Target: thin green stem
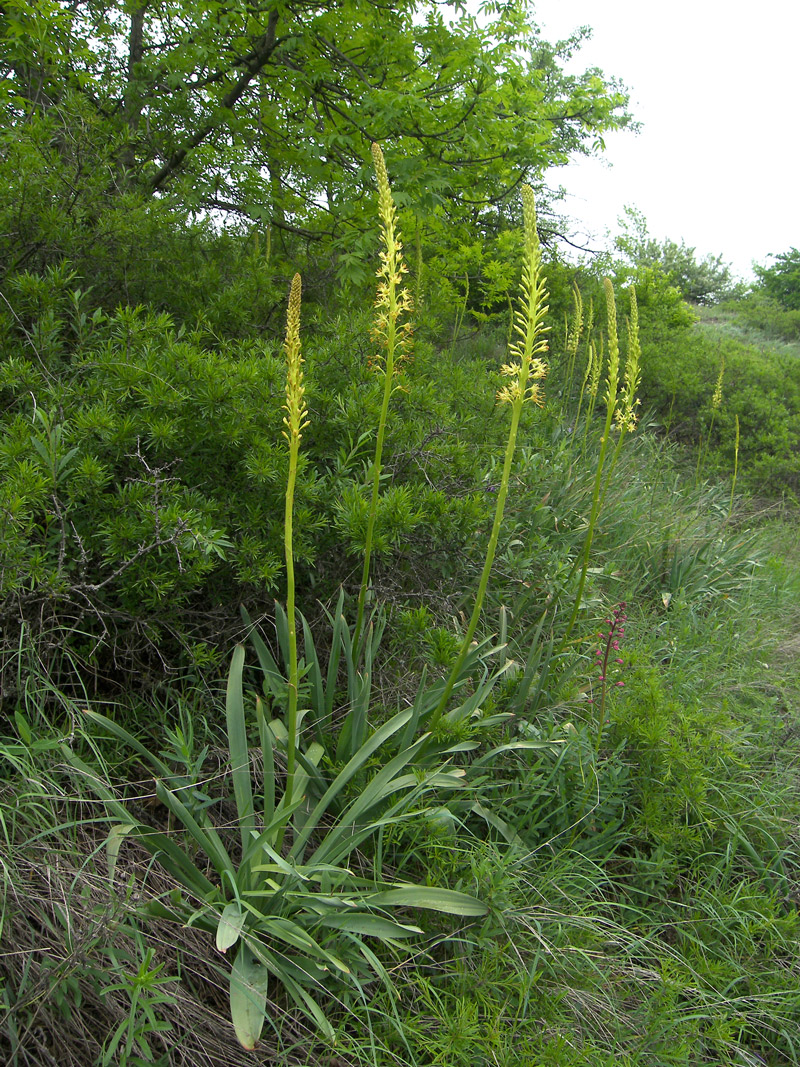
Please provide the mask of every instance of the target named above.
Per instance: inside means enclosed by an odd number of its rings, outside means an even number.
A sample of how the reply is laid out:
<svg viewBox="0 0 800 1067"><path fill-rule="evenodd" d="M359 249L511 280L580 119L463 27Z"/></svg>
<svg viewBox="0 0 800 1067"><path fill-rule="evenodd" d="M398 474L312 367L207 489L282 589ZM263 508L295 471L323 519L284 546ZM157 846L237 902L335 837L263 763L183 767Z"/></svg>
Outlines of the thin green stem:
<svg viewBox="0 0 800 1067"><path fill-rule="evenodd" d="M740 430L738 413L735 416L735 439L734 462L734 467L729 506L728 521L731 518L733 509L734 496L738 471L739 448L740 440Z"/></svg>
<svg viewBox="0 0 800 1067"><path fill-rule="evenodd" d="M441 717L470 649L479 621L498 542L515 450L516 440L522 405L514 405L506 449L500 487L498 491L494 519L485 560L471 617L456 661L452 668L442 695L430 721L430 727L434 728Z"/></svg>
<svg viewBox="0 0 800 1067"><path fill-rule="evenodd" d="M293 504L298 462L299 438L292 437L290 444L290 461L285 503L284 538L287 580L287 610L289 645L289 668L287 723L287 765L286 806L291 805L296 767L297 724L298 706L298 665L295 608L295 579L293 559Z"/></svg>
<svg viewBox="0 0 800 1067"><path fill-rule="evenodd" d="M545 302L547 295L544 281L540 274L541 255L536 228L535 202L532 189L527 185L522 188L525 246L520 301L516 314L514 328L520 339L509 347L510 362L502 368L502 373L512 381L498 392L498 400L510 404L512 413L495 513L485 560L471 617L457 659L451 670L443 692L430 720L430 728L434 729L439 722L468 655L479 621L498 542L514 456L519 424L524 403L529 402L540 405L544 402L538 382L547 374L547 366L541 358L547 350L543 320L548 308Z"/></svg>
<svg viewBox="0 0 800 1067"><path fill-rule="evenodd" d="M605 424L594 482L589 523L583 550L580 560L581 569L578 587L571 615L561 642L562 649L569 640L580 610L588 569L595 527L604 496L602 491L604 466L615 412L619 383L619 349L617 331L616 309L613 286L609 278L605 278L604 283L607 307L609 360L608 367L606 399L607 408Z"/></svg>
<svg viewBox="0 0 800 1067"><path fill-rule="evenodd" d="M362 575L359 593L356 622L353 641L353 646L357 662L359 658L359 643L362 630L367 588L369 583L372 545L377 514L383 448L388 411L392 392L394 367L395 327L390 319L387 334L387 347L382 404L379 419L375 452L373 462L371 499L368 516Z"/></svg>
<svg viewBox="0 0 800 1067"><path fill-rule="evenodd" d="M298 467L299 449L302 431L307 424L307 411L303 400L304 393L299 331L300 325L301 278L297 273L293 278L289 302L285 347L287 358L285 436L289 445L289 468L285 498L284 541L287 581L287 613L289 644L289 674L286 724L287 730L287 776L285 800L287 808L292 804L295 782L298 715L298 665L295 608L295 578L293 556L293 509Z"/></svg>

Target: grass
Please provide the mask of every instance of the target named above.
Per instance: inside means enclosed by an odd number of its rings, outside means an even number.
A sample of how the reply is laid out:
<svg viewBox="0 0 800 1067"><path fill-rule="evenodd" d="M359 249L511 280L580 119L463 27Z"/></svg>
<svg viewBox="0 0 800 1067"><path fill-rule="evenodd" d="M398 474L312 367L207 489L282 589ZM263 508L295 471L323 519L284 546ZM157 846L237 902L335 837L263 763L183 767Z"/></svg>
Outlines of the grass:
<svg viewBox="0 0 800 1067"><path fill-rule="evenodd" d="M695 307L694 312L698 317L698 328L712 337L725 337L753 346L765 353L800 358L800 341L794 341L767 331L764 326L748 322L738 311L736 305Z"/></svg>

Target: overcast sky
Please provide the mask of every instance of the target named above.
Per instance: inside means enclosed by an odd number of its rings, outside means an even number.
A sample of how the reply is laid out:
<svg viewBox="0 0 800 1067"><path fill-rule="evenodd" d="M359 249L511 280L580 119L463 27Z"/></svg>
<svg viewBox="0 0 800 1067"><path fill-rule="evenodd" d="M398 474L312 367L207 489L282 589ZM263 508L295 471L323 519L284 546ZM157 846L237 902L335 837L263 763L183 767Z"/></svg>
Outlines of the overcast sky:
<svg viewBox="0 0 800 1067"><path fill-rule="evenodd" d="M537 0L535 16L547 41L563 37L583 24L593 27L593 34L573 62L583 68L594 65L624 81L631 93L631 111L643 128L637 136L626 132L608 135L605 158L612 167L588 160L550 175L569 190L565 210L601 240L607 227L616 232L616 220L627 203L638 207L646 217L652 237L686 241L700 255L721 253L739 276L749 276L752 261L767 262L767 255L800 246L800 3L796 0L764 0L748 5L736 0L674 0L661 4L638 0Z"/></svg>

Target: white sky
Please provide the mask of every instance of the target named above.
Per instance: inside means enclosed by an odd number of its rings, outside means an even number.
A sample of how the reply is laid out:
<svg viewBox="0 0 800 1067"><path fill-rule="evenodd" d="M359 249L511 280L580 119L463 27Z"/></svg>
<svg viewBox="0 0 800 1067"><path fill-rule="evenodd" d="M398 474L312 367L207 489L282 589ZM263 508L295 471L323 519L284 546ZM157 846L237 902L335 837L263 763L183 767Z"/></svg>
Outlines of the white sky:
<svg viewBox="0 0 800 1067"><path fill-rule="evenodd" d="M605 230L617 231L616 221L627 203L643 211L652 237L686 241L699 255L721 254L739 276L749 276L752 261L766 263L768 255L800 246L800 5L797 0L671 0L667 3L634 0L536 0L535 17L546 40L562 38L581 25L592 26L594 33L572 62L582 70L593 65L622 80L630 90L632 115L643 124L639 136L624 131L607 136L605 158L612 166L587 160L549 174L553 184L563 184L569 193L564 210L603 246Z"/></svg>

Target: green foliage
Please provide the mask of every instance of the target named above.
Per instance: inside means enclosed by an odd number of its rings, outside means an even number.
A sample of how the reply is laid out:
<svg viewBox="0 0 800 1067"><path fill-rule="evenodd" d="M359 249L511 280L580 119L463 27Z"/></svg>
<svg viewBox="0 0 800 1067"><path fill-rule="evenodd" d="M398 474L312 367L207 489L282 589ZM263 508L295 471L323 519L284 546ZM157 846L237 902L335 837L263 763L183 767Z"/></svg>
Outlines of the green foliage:
<svg viewBox="0 0 800 1067"><path fill-rule="evenodd" d="M214 3L200 11L190 3L67 7L20 2L0 24L3 42L2 89L7 119L6 138L26 144L27 157L9 170L25 173L41 152L48 180L40 188L26 176L13 182L10 198L28 200L27 220L41 214L51 235L81 231L87 245L109 210L121 229L126 221L111 203L177 199L185 211L212 211L261 229L267 246L283 254L299 240L333 242L341 276L356 284L366 280L366 205L361 201L370 181L369 142L392 142L399 152L393 176L407 208L458 223L472 218L475 204L491 212L524 181L575 154L596 151L605 132L628 124L626 93L594 68L578 75L564 69L584 35L551 45L541 38L526 0L487 10L480 23L459 8L449 19L439 4L406 0L386 7L361 0L344 5L302 3L279 7L264 1L240 9ZM11 260L16 270L30 254L49 255L28 227L15 233L21 247Z"/></svg>
<svg viewBox="0 0 800 1067"><path fill-rule="evenodd" d="M112 885L121 836L139 841L170 875L174 886L148 899L141 914L193 926L215 935L217 949L224 953L238 945L230 974L230 1002L233 1025L242 1046L251 1050L259 1039L267 1012L268 979L277 979L298 1009L331 1038L334 1031L314 992L330 987L335 976L359 989L373 975L389 982L387 972L361 939L370 936L393 947L421 929L386 916L396 907L419 907L463 915L482 915L486 908L471 896L445 889L386 881L377 865L363 878L341 864L360 846L397 820L407 819L428 792L459 787L459 774L439 765L422 777L407 773L425 740L417 740L385 761L354 798L342 804L332 824L326 825L326 817L349 783L388 740L402 730L411 716L410 710L394 716L360 745L316 802L306 795L306 785L323 753L321 746L311 746L301 771L286 779L286 790L277 796L275 747L281 733L257 710L262 768L260 794L253 790L242 678L244 651L240 645L234 653L228 681L227 712L228 757L236 817L233 828L241 842L228 841L227 827L216 828L207 804L197 805L185 791L184 778L111 719L90 710L86 713L94 724L137 752L156 771L156 796L186 833L190 848L185 850L168 835L134 817L95 771L65 746L65 756L103 803L114 822L107 844ZM280 851L289 827L288 852ZM143 1040L128 1031L128 1043Z"/></svg>
<svg viewBox="0 0 800 1067"><path fill-rule="evenodd" d="M771 256L775 261L772 266L755 266L755 272L759 280L761 288L768 298L772 299L782 308L789 311L800 311L800 251L792 247L788 252Z"/></svg>
<svg viewBox="0 0 800 1067"><path fill-rule="evenodd" d="M628 207L625 211L625 218L619 220L622 230L615 243L618 251L637 269L651 269L663 274L670 284L676 287L684 299L695 305L706 305L718 303L742 290L742 284L734 282L730 266L724 263L721 255L716 256L708 255L701 260L697 259L694 248L690 247L682 240L680 245L670 239L660 242L649 236L645 218L636 208Z"/></svg>
<svg viewBox="0 0 800 1067"><path fill-rule="evenodd" d="M780 348L780 341L793 346L792 353L797 355L800 339L800 311L786 308L760 290L756 289L738 301L726 303L723 307L725 312L741 330L746 332L745 340L764 346L765 339L771 348Z"/></svg>
<svg viewBox="0 0 800 1067"><path fill-rule="evenodd" d="M4 318L6 356L0 371L5 438L0 452L5 638L11 646L23 620L47 632L61 621L73 625L72 649L95 671L133 656L189 664L226 639L220 625L234 626L239 600L281 588L283 497L287 460L280 439L283 362L275 346L265 342L221 343L201 327L188 332L167 316L138 308L91 312L86 294L74 288L69 272L52 271L43 276L24 274L13 280L14 312ZM397 401L401 418L387 432L394 484L379 497L375 528L376 582L405 575L417 582L446 573L492 502L481 491L481 456L467 442L486 438L486 418L495 421L485 387L486 365L480 358L443 360L430 346L419 344ZM362 319L307 339L307 396L312 415L299 468L294 533L300 592L315 582L316 595L328 597L347 573L337 553L353 558L363 551L368 479L364 455L380 398L369 377ZM466 403L470 391L484 393L484 408ZM331 568L321 585L317 578L320 560ZM206 624L195 615L199 602L210 612Z"/></svg>
<svg viewBox="0 0 800 1067"><path fill-rule="evenodd" d="M697 324L683 297L711 301L727 285L724 264L640 232L626 265L547 266L553 371L542 410L530 412L543 299L535 229L528 225L516 348L505 354L519 272L518 210L507 192L625 121L623 93L596 72L568 76L562 65L581 37L550 47L540 40L525 3L486 5L487 26L411 4L205 6L29 4L21 0L0 13L3 52L0 221L4 300L0 313L0 606L4 735L0 740L0 935L15 951L0 954L0 1057L19 1067L56 1057L66 1066L150 1062L178 1067L252 1063L429 1067L790 1063L798 1059L796 770L797 535L788 524L762 534L729 488L683 477L678 447L655 435L648 417L622 451L611 422L632 427L637 305L621 301L622 364L613 301L599 274L637 291L645 395L673 436L708 443L703 476L731 470L738 424L740 473L762 492L797 489L797 400L791 351L778 356ZM417 241L412 290L424 302L419 340L400 380L376 381L366 293L375 228L366 226L369 140L391 135L389 166L402 227ZM285 375L278 347L288 274L304 269L304 394L293 391L304 440L289 456L281 437ZM630 621L608 686L597 677L601 624L624 599ZM223 714L217 674L244 620L260 669L250 675L241 643L233 653ZM226 982L238 1046L215 989ZM768 293L740 306L778 315ZM510 440L497 393L514 408L514 435ZM594 413L607 360L604 419ZM726 367L721 404L714 397L722 356Z"/></svg>
<svg viewBox="0 0 800 1067"><path fill-rule="evenodd" d="M645 346L643 356L643 394L645 401L654 405L673 433L688 442L697 442L701 433L707 438L713 415L713 436L708 443L718 468L732 472L736 416L740 424L740 478L760 491L778 495L786 491L797 493L800 456L800 397L794 356L770 352L727 336L686 329L678 330L656 349ZM722 358L725 362L724 401L715 414L711 404Z"/></svg>

